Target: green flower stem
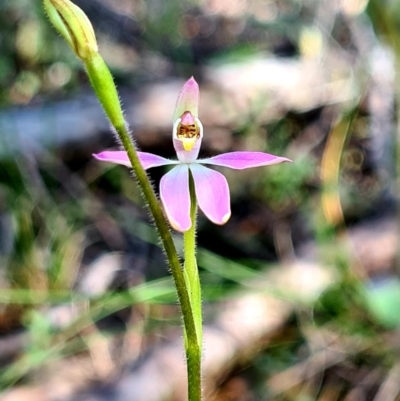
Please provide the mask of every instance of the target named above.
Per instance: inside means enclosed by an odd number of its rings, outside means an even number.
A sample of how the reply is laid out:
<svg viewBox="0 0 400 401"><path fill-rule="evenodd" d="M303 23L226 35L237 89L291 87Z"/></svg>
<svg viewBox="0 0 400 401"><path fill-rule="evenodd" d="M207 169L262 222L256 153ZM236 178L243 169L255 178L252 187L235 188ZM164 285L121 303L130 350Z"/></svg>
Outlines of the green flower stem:
<svg viewBox="0 0 400 401"><path fill-rule="evenodd" d="M191 202L191 217L192 225L190 229L183 234L184 244L184 272L186 284L189 292L189 296L192 307L198 342L200 349L202 344L202 319L201 290L196 255L196 233L197 211L197 202L195 194L193 178L190 173L189 180L189 186Z"/></svg>
<svg viewBox="0 0 400 401"><path fill-rule="evenodd" d="M133 153L136 154L136 150L127 129L118 94L111 74L106 64L100 54L96 53L94 56L84 61L87 73L93 88L106 114L121 140L122 142L124 137L126 137L126 142L132 147ZM126 148L124 141L123 143L124 148ZM125 132L121 136L120 132Z"/></svg>
<svg viewBox="0 0 400 401"><path fill-rule="evenodd" d="M201 369L202 347L202 314L201 291L200 282L196 258L196 228L197 206L193 178L190 173L189 180L189 184L191 203L191 215L192 225L190 229L184 233L184 274L187 288L189 292L189 296L193 314L196 331L197 342L196 346L192 344L187 335L187 331L185 326L185 345L188 364L188 369L189 401L201 401Z"/></svg>
<svg viewBox="0 0 400 401"><path fill-rule="evenodd" d="M139 187L149 208L162 242L168 261L176 287L182 312L187 341L190 345L189 348L196 354L198 347L198 341L195 321L187 285L170 231L164 216L159 202L152 186L145 171L140 163L135 146L127 128L117 92L110 71L99 54L85 61L86 70L96 94L119 138L129 158Z"/></svg>

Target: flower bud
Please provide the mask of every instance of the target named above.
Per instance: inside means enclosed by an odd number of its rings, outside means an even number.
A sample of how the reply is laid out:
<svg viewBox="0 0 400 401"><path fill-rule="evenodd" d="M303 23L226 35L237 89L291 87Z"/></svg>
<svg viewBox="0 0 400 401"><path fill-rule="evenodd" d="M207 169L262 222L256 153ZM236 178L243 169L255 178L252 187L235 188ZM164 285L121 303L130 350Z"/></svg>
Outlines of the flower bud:
<svg viewBox="0 0 400 401"><path fill-rule="evenodd" d="M82 10L70 1L68 0L43 0L43 4L51 22L68 43L77 56L83 60L86 61L98 53L98 48L93 28L89 20Z"/></svg>

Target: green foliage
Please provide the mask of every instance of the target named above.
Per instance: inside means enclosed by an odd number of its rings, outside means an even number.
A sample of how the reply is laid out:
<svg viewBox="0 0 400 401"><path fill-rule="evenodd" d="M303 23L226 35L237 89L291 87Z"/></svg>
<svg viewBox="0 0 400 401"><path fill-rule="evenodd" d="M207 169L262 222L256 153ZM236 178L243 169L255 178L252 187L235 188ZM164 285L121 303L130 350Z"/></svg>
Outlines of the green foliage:
<svg viewBox="0 0 400 401"><path fill-rule="evenodd" d="M52 94L67 86L74 87L76 83L78 68L76 60L66 54L67 45L63 43L47 22L40 1L36 2L21 0L3 0L0 5L0 44L2 50L0 54L0 105L5 106L9 104L26 104L35 96L45 92Z"/></svg>
<svg viewBox="0 0 400 401"><path fill-rule="evenodd" d="M306 185L314 175L316 169L313 160L307 159L298 159L292 164L288 164L278 170L277 168L270 169L260 184L263 189L262 195L264 200L270 204L274 210L281 211L288 207L301 207L308 198L309 200L309 194Z"/></svg>
<svg viewBox="0 0 400 401"><path fill-rule="evenodd" d="M365 294L367 307L372 316L376 321L376 322L389 329L394 329L400 327L400 281L396 278L390 278L366 287L365 290Z"/></svg>

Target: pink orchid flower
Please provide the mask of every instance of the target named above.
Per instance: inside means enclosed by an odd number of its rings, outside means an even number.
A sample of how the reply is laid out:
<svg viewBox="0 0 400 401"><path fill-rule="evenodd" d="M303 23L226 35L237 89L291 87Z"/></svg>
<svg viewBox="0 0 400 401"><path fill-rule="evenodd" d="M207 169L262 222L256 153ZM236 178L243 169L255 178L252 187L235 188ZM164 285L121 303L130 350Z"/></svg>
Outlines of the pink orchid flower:
<svg viewBox="0 0 400 401"><path fill-rule="evenodd" d="M146 152L138 152L138 156L144 169L167 165L175 165L175 167L163 176L160 183L160 197L171 226L178 231L183 232L189 230L192 224L190 210L189 174L193 176L196 196L199 207L203 212L213 223L222 225L227 222L231 215L229 187L226 178L220 173L203 166L208 164L226 167L239 170L249 168L276 164L289 161L289 159L261 152L241 151L231 152L204 159L197 159L203 135L203 127L198 117L199 87L193 76L184 85L178 97L174 115L174 122L172 134L174 147L177 154L178 160L171 160ZM93 156L100 160L127 166L131 166L129 159L125 151L105 151Z"/></svg>

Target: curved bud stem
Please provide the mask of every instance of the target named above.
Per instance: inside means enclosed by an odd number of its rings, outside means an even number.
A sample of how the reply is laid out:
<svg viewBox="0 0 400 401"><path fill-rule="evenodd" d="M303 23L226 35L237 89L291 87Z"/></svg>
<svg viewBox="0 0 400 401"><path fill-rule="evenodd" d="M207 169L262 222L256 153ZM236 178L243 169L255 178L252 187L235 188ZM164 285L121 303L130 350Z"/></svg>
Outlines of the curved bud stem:
<svg viewBox="0 0 400 401"><path fill-rule="evenodd" d="M157 197L145 171L140 162L136 148L124 118L116 87L109 69L98 52L95 36L92 26L83 11L68 0L43 0L44 6L51 21L59 32L65 39L78 57L84 61L87 73L94 90L127 154L139 187L149 208L166 254L176 288L182 312L185 331L185 338L189 348L194 350L194 355L199 355L198 334L187 284L169 228ZM200 379L200 371L194 375ZM200 398L193 398L193 401L200 401ZM195 361L200 361L199 357L195 356Z"/></svg>

